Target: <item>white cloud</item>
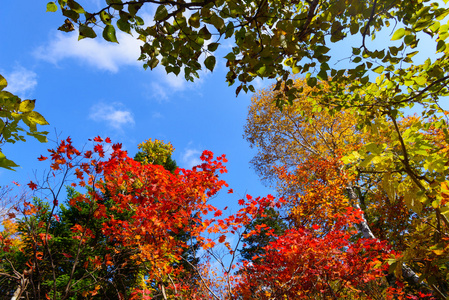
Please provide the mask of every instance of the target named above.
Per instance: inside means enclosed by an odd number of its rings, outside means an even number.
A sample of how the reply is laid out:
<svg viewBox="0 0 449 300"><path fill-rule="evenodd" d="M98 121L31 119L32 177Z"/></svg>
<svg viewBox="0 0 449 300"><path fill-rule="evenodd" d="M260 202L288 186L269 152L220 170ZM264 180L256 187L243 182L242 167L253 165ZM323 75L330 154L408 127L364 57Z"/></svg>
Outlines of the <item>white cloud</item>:
<svg viewBox="0 0 449 300"><path fill-rule="evenodd" d="M66 33L56 32L55 38L46 45L38 48L34 53L38 58L56 64L61 61L67 59L76 59L96 68L109 71L114 73L118 72L121 66L132 65L140 67L143 63L137 60L140 55L140 47L143 42L128 34L121 32L117 32L117 38L120 44L107 42L100 37L93 39L86 38L78 41L78 36L76 32L68 34Z"/></svg>
<svg viewBox="0 0 449 300"><path fill-rule="evenodd" d="M164 79L166 84L171 88L178 91L180 90L184 90L186 88L186 84L187 82L184 76L183 71L177 76L176 75L172 73L168 74L165 73L165 68L161 67L157 69L161 71L165 74Z"/></svg>
<svg viewBox="0 0 449 300"><path fill-rule="evenodd" d="M193 167L193 166L200 165L202 162L199 157L200 157L201 153L199 150L191 148L186 148L188 149L185 149L181 159L185 168L189 169Z"/></svg>
<svg viewBox="0 0 449 300"><path fill-rule="evenodd" d="M169 100L167 88L164 88L161 84L154 82L153 81L150 85L145 87L145 88L148 92L147 91L146 96L150 98L155 100L160 103Z"/></svg>
<svg viewBox="0 0 449 300"><path fill-rule="evenodd" d="M95 105L91 107L90 111L89 118L96 121L104 121L110 126L116 129L121 129L125 125L133 125L135 122L132 114L129 110L123 109L119 109L123 107L123 104L115 102L111 104L100 103Z"/></svg>
<svg viewBox="0 0 449 300"><path fill-rule="evenodd" d="M256 77L251 83L257 91L258 90L259 90L268 86L269 84L270 83L263 80L259 77Z"/></svg>
<svg viewBox="0 0 449 300"><path fill-rule="evenodd" d="M6 90L21 97L25 97L34 89L37 84L37 75L36 73L18 65L12 72L8 73L7 72L3 75L6 79L8 83Z"/></svg>
<svg viewBox="0 0 449 300"><path fill-rule="evenodd" d="M181 71L177 77L174 73L167 74L163 66L159 66L152 72L155 72L158 79L156 82L151 82L150 84L146 84L145 89L147 90L146 97L159 102L168 102L175 92L190 91L194 90L196 94L201 90L200 87L205 80L206 77L209 76L211 72L207 70L202 70L198 71L200 78L195 78L195 82L189 82L185 79L183 67Z"/></svg>

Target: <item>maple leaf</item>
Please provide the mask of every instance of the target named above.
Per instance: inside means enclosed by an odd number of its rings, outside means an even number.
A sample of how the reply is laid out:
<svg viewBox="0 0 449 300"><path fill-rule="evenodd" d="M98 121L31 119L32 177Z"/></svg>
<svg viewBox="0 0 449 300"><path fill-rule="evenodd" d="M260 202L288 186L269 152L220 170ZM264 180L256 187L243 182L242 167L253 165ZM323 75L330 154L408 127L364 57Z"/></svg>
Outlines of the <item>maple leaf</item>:
<svg viewBox="0 0 449 300"><path fill-rule="evenodd" d="M226 240L226 236L224 235L222 235L220 236L218 241L221 243L222 243Z"/></svg>
<svg viewBox="0 0 449 300"><path fill-rule="evenodd" d="M99 144L98 144L94 146L94 150L100 157L104 157L104 155L103 146Z"/></svg>
<svg viewBox="0 0 449 300"><path fill-rule="evenodd" d="M113 144L112 149L115 151L117 151L121 149L122 148L122 144L120 143L115 143L117 144Z"/></svg>
<svg viewBox="0 0 449 300"><path fill-rule="evenodd" d="M99 136L98 136L94 138L93 141L98 142L103 142L103 139Z"/></svg>
<svg viewBox="0 0 449 300"><path fill-rule="evenodd" d="M31 190L33 190L37 189L37 184L32 181L31 181L27 184Z"/></svg>
<svg viewBox="0 0 449 300"><path fill-rule="evenodd" d="M43 161L48 159L48 157L44 157L42 154L38 159L39 161Z"/></svg>

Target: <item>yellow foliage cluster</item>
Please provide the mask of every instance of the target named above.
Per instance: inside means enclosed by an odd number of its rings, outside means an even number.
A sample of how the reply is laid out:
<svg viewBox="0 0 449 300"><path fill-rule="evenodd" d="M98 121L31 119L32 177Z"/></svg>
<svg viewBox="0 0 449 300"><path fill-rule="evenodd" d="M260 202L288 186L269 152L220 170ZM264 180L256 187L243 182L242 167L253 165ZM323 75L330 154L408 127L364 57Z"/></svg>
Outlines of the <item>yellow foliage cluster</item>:
<svg viewBox="0 0 449 300"><path fill-rule="evenodd" d="M262 90L253 96L247 119L247 123L245 127L245 136L251 146L258 149L258 153L251 162L257 171L265 180L273 180L275 164L283 166L288 169L295 168L297 164L310 158L319 159L335 158L342 155L342 151L346 152L356 149L360 143L362 135L358 134L355 127L357 119L353 112L341 111L337 114L332 114L316 103L317 99L307 96L316 90L307 85L304 79L296 79L296 88L303 88L300 98L296 99L292 105L285 106L282 110L273 105L279 92L270 87ZM324 93L326 93L328 86L324 83Z"/></svg>
<svg viewBox="0 0 449 300"><path fill-rule="evenodd" d="M155 139L154 142L151 138L143 142L138 145L138 149L142 151L145 155L145 162L143 163L148 163L152 164L156 162L156 161L160 161L162 164L166 162L167 158L172 154L175 149L170 142L166 143L162 140Z"/></svg>

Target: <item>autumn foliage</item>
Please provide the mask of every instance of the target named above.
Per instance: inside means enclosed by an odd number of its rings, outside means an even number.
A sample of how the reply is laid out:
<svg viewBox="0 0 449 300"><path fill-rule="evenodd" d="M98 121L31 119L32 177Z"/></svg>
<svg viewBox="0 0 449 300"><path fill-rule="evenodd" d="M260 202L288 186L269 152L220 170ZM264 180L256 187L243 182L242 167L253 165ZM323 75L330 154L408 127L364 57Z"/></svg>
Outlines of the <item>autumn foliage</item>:
<svg viewBox="0 0 449 300"><path fill-rule="evenodd" d="M0 273L6 278L0 286L2 293L10 296L21 295L33 299L69 299L77 295L94 299L295 299L304 297L330 299L343 298L364 299L413 297L417 294L431 296L428 287L411 293L401 278L391 279L388 274L398 270L403 247L389 241L393 231L379 237L362 235L363 227L367 224L366 215L356 204L348 189L357 178L345 169L340 156L331 151L326 157L310 153L295 168L278 165L271 168L278 181L284 184L277 189L283 197L254 197L248 194L236 202L241 207L233 213L217 209L209 200L228 184L219 178L226 171L224 155L216 157L208 150L201 155L202 163L189 170L178 168L173 171L166 169L164 156L171 155L173 148L160 141L147 141L140 146L144 151L138 161L129 157L119 144L113 144L109 138L96 137L90 150L78 151L70 138L60 141L55 149L49 149L49 156L40 156L38 160L51 165L45 182L29 181L28 186L37 196L16 206L17 216L6 216L0 239L2 249ZM277 211L277 222L285 222L276 231L272 222L263 222L270 212ZM238 258L242 249L259 249L251 257L251 250L245 251L245 258ZM258 247L248 248L247 243L259 243ZM159 164L152 164L147 158L160 160ZM168 153L158 155L159 148ZM67 189L67 198L60 192Z"/></svg>

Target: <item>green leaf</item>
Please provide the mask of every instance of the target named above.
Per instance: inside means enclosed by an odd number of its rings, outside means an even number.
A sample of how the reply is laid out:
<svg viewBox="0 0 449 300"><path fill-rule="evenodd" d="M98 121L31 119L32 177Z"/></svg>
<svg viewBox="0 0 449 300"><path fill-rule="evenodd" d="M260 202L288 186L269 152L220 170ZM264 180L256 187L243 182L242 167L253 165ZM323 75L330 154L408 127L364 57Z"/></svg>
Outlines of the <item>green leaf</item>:
<svg viewBox="0 0 449 300"><path fill-rule="evenodd" d="M235 61L236 59L236 57L234 53L233 52L229 52L226 56L223 57L229 61Z"/></svg>
<svg viewBox="0 0 449 300"><path fill-rule="evenodd" d="M47 143L48 141L46 135L49 133L46 131L42 131L44 132L34 132L28 133L26 134L35 138L40 142L43 143Z"/></svg>
<svg viewBox="0 0 449 300"><path fill-rule="evenodd" d="M427 82L427 78L423 76L421 77L414 78L414 80L417 84L422 86L426 84Z"/></svg>
<svg viewBox="0 0 449 300"><path fill-rule="evenodd" d="M226 28L225 33L225 39L231 37L233 35L234 31L234 24L231 22L229 22Z"/></svg>
<svg viewBox="0 0 449 300"><path fill-rule="evenodd" d="M208 50L212 52L216 51L217 47L218 49L219 43L212 43L208 45Z"/></svg>
<svg viewBox="0 0 449 300"><path fill-rule="evenodd" d="M116 36L116 34L114 26L110 25L106 25L103 31L103 37L106 41L118 43Z"/></svg>
<svg viewBox="0 0 449 300"><path fill-rule="evenodd" d="M225 25L224 20L215 14L211 16L210 23L215 26L215 28L221 32Z"/></svg>
<svg viewBox="0 0 449 300"><path fill-rule="evenodd" d="M329 50L330 52L330 48L329 48L325 46L319 45L321 46L317 46L315 52L315 53L320 54L326 54Z"/></svg>
<svg viewBox="0 0 449 300"><path fill-rule="evenodd" d="M49 125L49 124L43 116L39 113L35 111L32 111L28 113L25 115L23 116L27 118L29 122L36 124L43 125Z"/></svg>
<svg viewBox="0 0 449 300"><path fill-rule="evenodd" d="M136 25L140 26L144 25L144 21L141 17L137 16L134 17L135 23Z"/></svg>
<svg viewBox="0 0 449 300"><path fill-rule="evenodd" d="M384 66L379 66L375 68L372 70L372 71L376 73L381 74L384 70Z"/></svg>
<svg viewBox="0 0 449 300"><path fill-rule="evenodd" d="M365 146L365 149L369 152L373 154L378 155L380 154L382 150L377 144L377 143L372 142L374 143L370 143Z"/></svg>
<svg viewBox="0 0 449 300"><path fill-rule="evenodd" d="M5 88L7 87L7 82L5 78L1 75L0 76L0 91L1 91Z"/></svg>
<svg viewBox="0 0 449 300"><path fill-rule="evenodd" d="M122 18L117 21L117 27L122 31L126 33L131 34L131 26L126 20Z"/></svg>
<svg viewBox="0 0 449 300"><path fill-rule="evenodd" d="M350 26L350 33L353 35L357 33L358 33L359 29L359 26L357 22L352 22Z"/></svg>
<svg viewBox="0 0 449 300"><path fill-rule="evenodd" d="M446 44L444 40L439 40L437 44L437 52L441 52L445 50L446 48Z"/></svg>
<svg viewBox="0 0 449 300"><path fill-rule="evenodd" d="M105 11L101 11L100 16L100 18L105 25L111 25L111 19L112 19L111 15L110 15Z"/></svg>
<svg viewBox="0 0 449 300"><path fill-rule="evenodd" d="M209 56L205 59L204 63L207 69L210 69L208 70L213 71L214 68L216 63L216 59L213 55Z"/></svg>
<svg viewBox="0 0 449 300"><path fill-rule="evenodd" d="M12 169L20 166L16 164L11 160L7 159L5 155L1 152L0 153L0 168L3 168L14 171L16 170Z"/></svg>
<svg viewBox="0 0 449 300"><path fill-rule="evenodd" d="M189 19L188 21L189 25L195 28L199 28L200 26L200 14L198 10L197 12L192 15Z"/></svg>
<svg viewBox="0 0 449 300"><path fill-rule="evenodd" d="M81 5L75 1L73 0L67 0L67 4L70 8L70 9L79 14L81 14L85 13L85 11Z"/></svg>
<svg viewBox="0 0 449 300"><path fill-rule="evenodd" d="M55 2L48 2L46 8L47 8L46 12L56 12L57 10L57 4L56 6Z"/></svg>
<svg viewBox="0 0 449 300"><path fill-rule="evenodd" d="M21 102L19 106L19 111L24 113L33 111L35 107L35 101L37 100L25 100Z"/></svg>
<svg viewBox="0 0 449 300"><path fill-rule="evenodd" d="M317 78L324 81L328 79L328 75L326 71L327 70L321 69L319 73L317 74Z"/></svg>
<svg viewBox="0 0 449 300"><path fill-rule="evenodd" d="M148 63L148 67L149 65L150 69L153 69L158 65L159 61L157 58L155 58L151 59Z"/></svg>
<svg viewBox="0 0 449 300"><path fill-rule="evenodd" d="M392 41L401 39L405 34L406 32L407 31L403 28L399 28L393 35L391 39Z"/></svg>
<svg viewBox="0 0 449 300"><path fill-rule="evenodd" d="M312 87L316 86L317 82L317 78L313 77L309 77L307 80L307 84L311 87Z"/></svg>
<svg viewBox="0 0 449 300"><path fill-rule="evenodd" d="M97 36L94 30L90 27L86 25L82 24L81 24L79 28L79 32L82 37L93 38L95 38Z"/></svg>
<svg viewBox="0 0 449 300"><path fill-rule="evenodd" d="M163 5L159 5L156 11L154 18L155 21L159 21L162 20L168 16L168 12L165 6L165 5L161 4Z"/></svg>
<svg viewBox="0 0 449 300"><path fill-rule="evenodd" d="M296 74L300 72L301 71L300 67L299 67L295 65L293 67L292 65L292 70L293 74Z"/></svg>
<svg viewBox="0 0 449 300"><path fill-rule="evenodd" d="M262 65L257 71L256 73L260 76L263 77L266 73L266 66L264 65Z"/></svg>
<svg viewBox="0 0 449 300"><path fill-rule="evenodd" d="M142 6L144 4L142 3L130 3L128 6L128 10L130 15L133 16L137 15L136 14Z"/></svg>

